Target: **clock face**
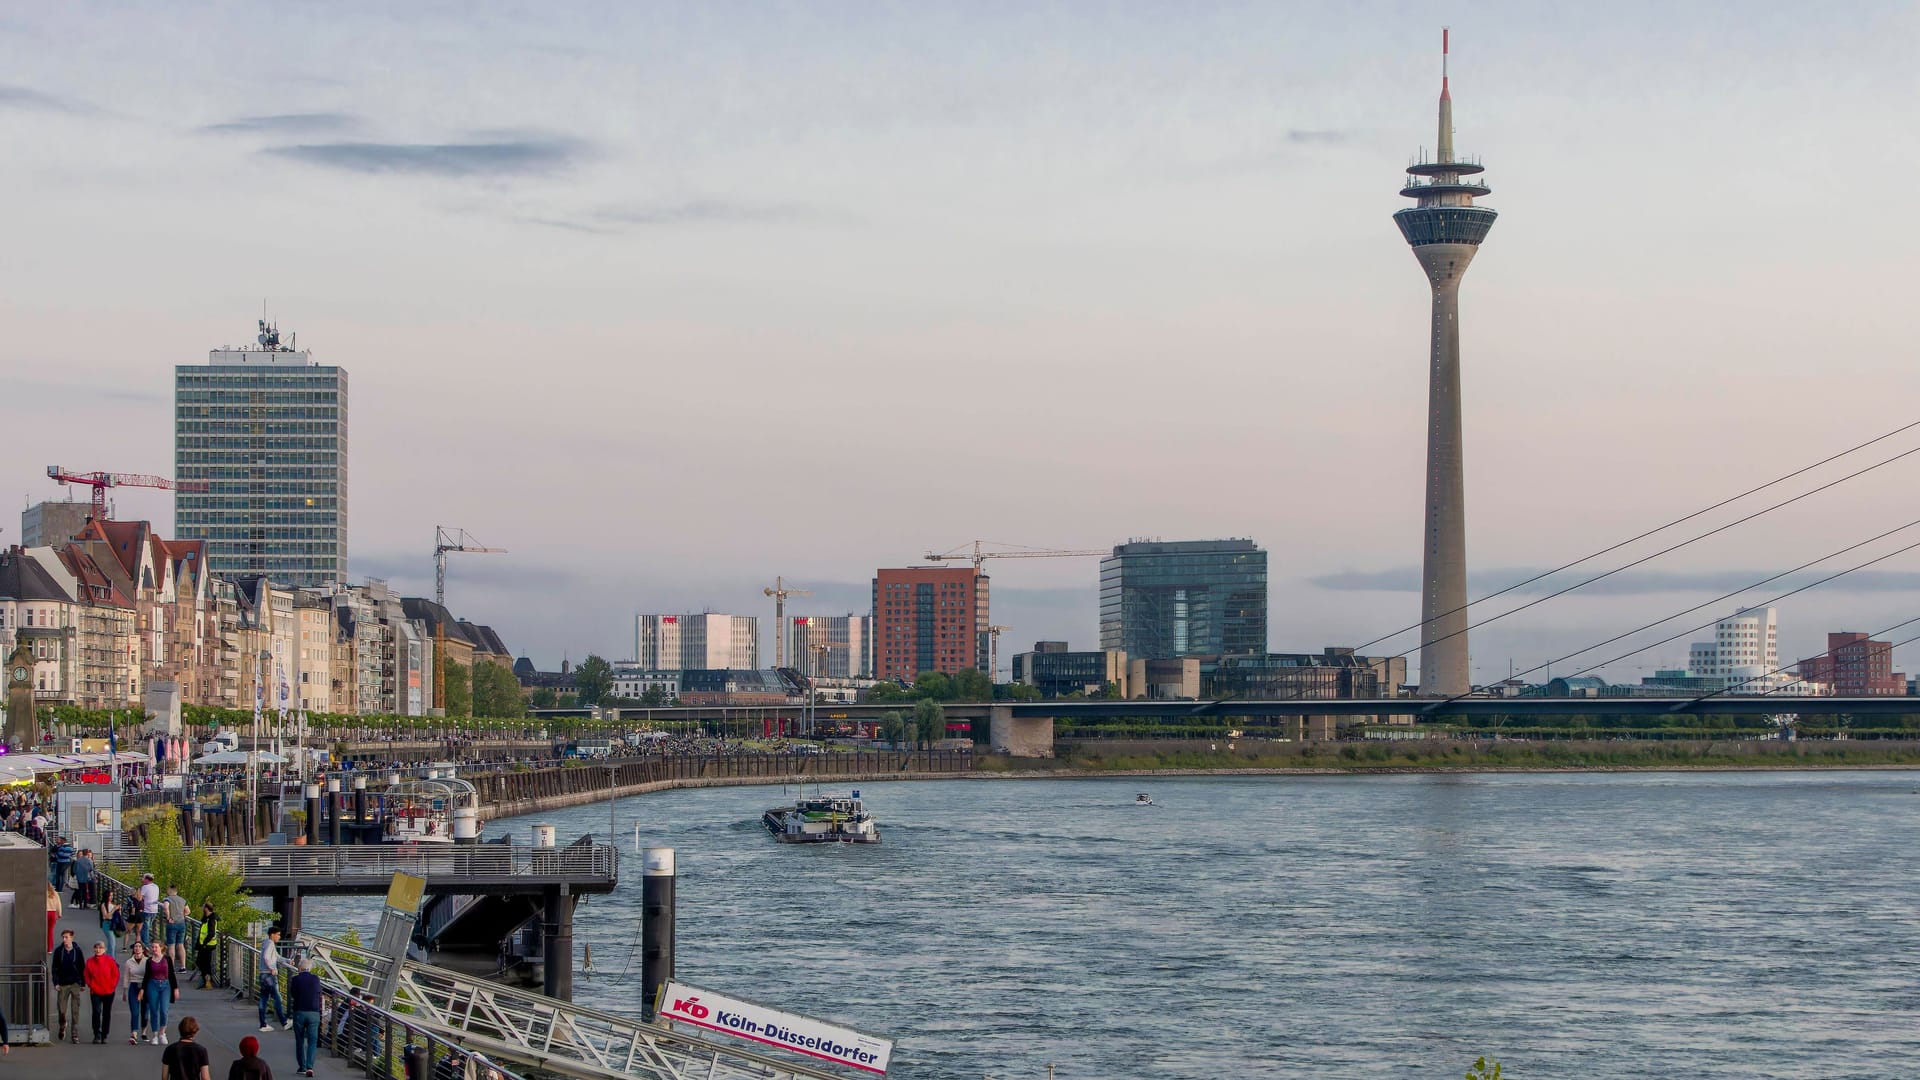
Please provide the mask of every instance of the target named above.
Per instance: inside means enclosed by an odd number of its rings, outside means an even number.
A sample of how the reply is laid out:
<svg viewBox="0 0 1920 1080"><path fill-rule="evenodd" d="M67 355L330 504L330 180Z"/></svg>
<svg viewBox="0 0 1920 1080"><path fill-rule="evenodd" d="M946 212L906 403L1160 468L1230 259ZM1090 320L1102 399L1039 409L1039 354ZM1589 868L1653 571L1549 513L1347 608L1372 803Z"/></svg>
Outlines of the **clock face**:
<svg viewBox="0 0 1920 1080"><path fill-rule="evenodd" d="M13 671L13 679L17 682L26 682L28 677L28 670L23 666L16 666Z"/></svg>

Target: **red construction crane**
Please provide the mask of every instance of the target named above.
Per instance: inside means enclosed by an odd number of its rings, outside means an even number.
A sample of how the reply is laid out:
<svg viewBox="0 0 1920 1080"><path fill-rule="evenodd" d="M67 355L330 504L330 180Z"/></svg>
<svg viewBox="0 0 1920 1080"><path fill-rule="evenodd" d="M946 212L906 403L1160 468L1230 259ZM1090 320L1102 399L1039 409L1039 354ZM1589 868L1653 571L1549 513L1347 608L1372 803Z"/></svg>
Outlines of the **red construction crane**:
<svg viewBox="0 0 1920 1080"><path fill-rule="evenodd" d="M48 466L46 475L60 484L76 483L92 487L92 515L95 520L105 521L107 517L106 492L109 487L136 487L204 493L210 489L205 481L186 481L176 482L159 476L98 471L94 472L73 472L59 466Z"/></svg>

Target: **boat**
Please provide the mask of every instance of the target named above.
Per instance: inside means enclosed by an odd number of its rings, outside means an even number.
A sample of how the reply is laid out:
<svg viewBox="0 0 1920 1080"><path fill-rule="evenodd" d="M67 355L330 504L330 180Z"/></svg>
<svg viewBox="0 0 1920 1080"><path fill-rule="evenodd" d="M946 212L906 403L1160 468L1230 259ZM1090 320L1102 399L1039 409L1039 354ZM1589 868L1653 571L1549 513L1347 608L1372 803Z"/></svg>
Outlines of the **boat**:
<svg viewBox="0 0 1920 1080"><path fill-rule="evenodd" d="M381 842L405 844L445 844L478 842L479 831L477 791L469 781L437 776L429 779L405 780L390 785L380 794L378 814Z"/></svg>
<svg viewBox="0 0 1920 1080"><path fill-rule="evenodd" d="M1136 796L1135 805L1154 805L1153 801L1149 794L1145 793L1141 793Z"/></svg>
<svg viewBox="0 0 1920 1080"><path fill-rule="evenodd" d="M879 843L880 834L873 816L864 809L858 790L847 796L800 797L793 805L768 809L761 820L771 834L782 843Z"/></svg>

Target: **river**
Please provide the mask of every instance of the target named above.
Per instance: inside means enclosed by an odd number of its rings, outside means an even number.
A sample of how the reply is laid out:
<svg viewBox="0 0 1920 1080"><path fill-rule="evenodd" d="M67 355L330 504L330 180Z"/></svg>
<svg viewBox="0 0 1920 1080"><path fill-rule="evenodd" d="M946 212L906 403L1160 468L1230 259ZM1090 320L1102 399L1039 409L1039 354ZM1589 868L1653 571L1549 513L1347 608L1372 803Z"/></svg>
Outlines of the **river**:
<svg viewBox="0 0 1920 1080"><path fill-rule="evenodd" d="M861 788L884 830L881 846L778 846L757 823L780 787L692 789L621 800L616 833L627 849L619 892L581 903L575 941L591 945L597 971L576 976L576 1001L618 1011L638 1010L639 877L632 836L679 850L678 978L897 1040L892 1075L910 1080L1040 1080L1051 1061L1059 1078L1456 1077L1480 1054L1501 1060L1509 1078L1920 1077L1919 773L1857 772L1485 774L872 783ZM489 835L546 821L566 840L608 828L603 803L489 824ZM322 930L348 903L309 901L309 923Z"/></svg>

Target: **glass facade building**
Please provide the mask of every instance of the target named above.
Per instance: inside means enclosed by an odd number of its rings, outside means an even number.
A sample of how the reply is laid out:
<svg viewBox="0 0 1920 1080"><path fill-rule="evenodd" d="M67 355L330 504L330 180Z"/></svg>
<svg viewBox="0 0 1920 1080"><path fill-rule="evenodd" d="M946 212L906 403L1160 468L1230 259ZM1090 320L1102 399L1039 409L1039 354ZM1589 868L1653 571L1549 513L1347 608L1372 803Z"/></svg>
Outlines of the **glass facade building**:
<svg viewBox="0 0 1920 1080"><path fill-rule="evenodd" d="M205 541L209 572L223 576L264 575L277 587L318 587L344 581L347 575L348 417L348 373L341 367L313 363L311 352L282 345L275 330L262 321L257 347L213 350L206 365L177 365L175 388L175 479L206 482L206 492L175 492L175 530L180 539Z"/></svg>
<svg viewBox="0 0 1920 1080"><path fill-rule="evenodd" d="M1267 647L1267 555L1249 539L1195 541L1138 541L1116 546L1111 555L1102 560L1100 574L1100 645L1103 650L1122 650L1130 658L1144 659L1265 654Z"/></svg>

